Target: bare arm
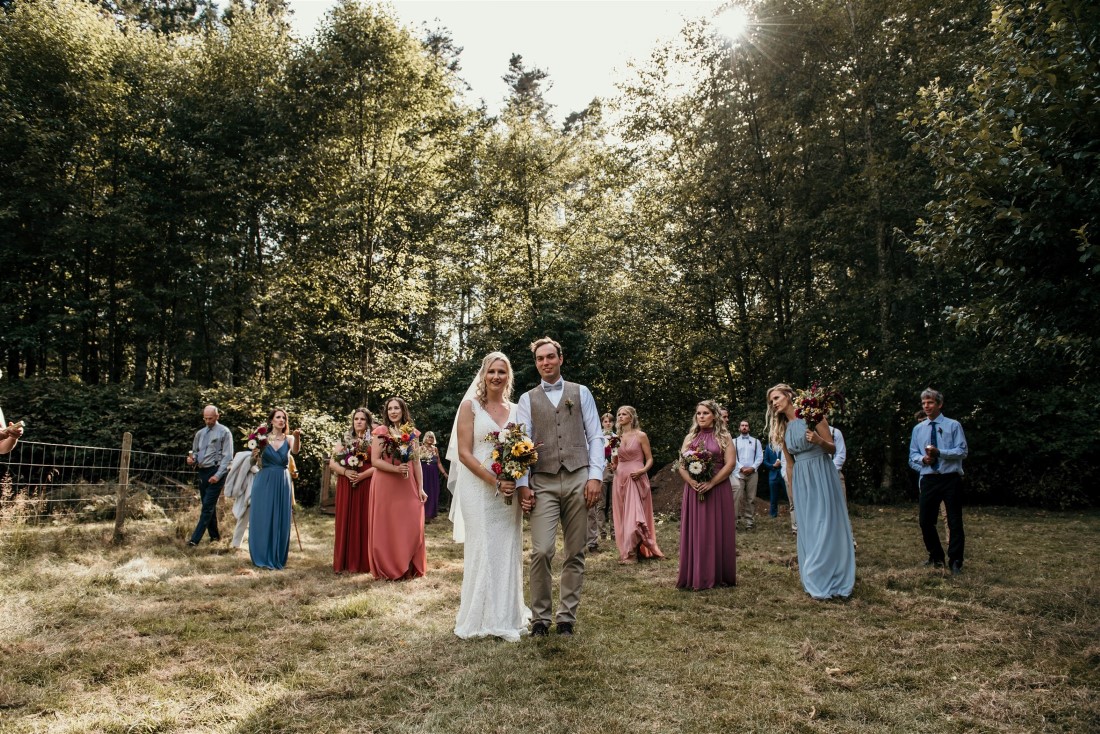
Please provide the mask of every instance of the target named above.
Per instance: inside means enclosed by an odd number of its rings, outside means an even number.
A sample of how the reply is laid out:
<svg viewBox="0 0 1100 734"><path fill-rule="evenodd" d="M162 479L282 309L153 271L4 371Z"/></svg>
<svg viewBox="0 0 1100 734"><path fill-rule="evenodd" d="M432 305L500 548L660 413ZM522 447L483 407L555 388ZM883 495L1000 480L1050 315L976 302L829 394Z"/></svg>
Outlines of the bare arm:
<svg viewBox="0 0 1100 734"><path fill-rule="evenodd" d="M639 432L639 445L642 450L645 461L640 470L631 474L636 478L648 473L654 463L652 455L650 442L647 435L643 432Z"/></svg>
<svg viewBox="0 0 1100 734"><path fill-rule="evenodd" d="M806 431L806 438L807 442L821 447L827 453L835 453L835 445L832 439L827 419L823 418L817 425L813 431Z"/></svg>

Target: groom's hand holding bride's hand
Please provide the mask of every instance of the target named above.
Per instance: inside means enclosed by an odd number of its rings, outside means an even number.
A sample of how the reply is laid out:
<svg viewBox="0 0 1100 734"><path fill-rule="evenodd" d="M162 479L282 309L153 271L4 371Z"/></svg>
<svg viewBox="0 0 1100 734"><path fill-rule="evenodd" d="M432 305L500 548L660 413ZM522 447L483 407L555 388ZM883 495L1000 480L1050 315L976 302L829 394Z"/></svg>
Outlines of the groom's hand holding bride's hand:
<svg viewBox="0 0 1100 734"><path fill-rule="evenodd" d="M523 512L530 512L535 507L535 493L528 487L522 487L520 490L520 501Z"/></svg>
<svg viewBox="0 0 1100 734"><path fill-rule="evenodd" d="M602 494L602 482L598 479L589 479L585 485L585 497L587 508L595 507Z"/></svg>

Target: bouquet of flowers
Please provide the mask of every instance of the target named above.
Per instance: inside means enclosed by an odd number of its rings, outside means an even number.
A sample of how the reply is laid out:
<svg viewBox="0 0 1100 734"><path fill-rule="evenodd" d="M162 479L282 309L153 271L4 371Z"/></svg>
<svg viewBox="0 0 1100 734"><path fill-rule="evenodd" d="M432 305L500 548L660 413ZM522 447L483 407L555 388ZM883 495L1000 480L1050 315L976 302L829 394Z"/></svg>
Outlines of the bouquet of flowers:
<svg viewBox="0 0 1100 734"><path fill-rule="evenodd" d="M713 477L714 459L713 454L704 448L692 446L682 452L680 459L680 463L694 481L705 481ZM705 501L706 493L697 493L698 501Z"/></svg>
<svg viewBox="0 0 1100 734"><path fill-rule="evenodd" d="M383 454L402 463L408 463L413 457L412 443L419 435L412 423L404 423L396 429L391 427L386 434L380 436L383 442Z"/></svg>
<svg viewBox="0 0 1100 734"><path fill-rule="evenodd" d="M268 426L265 424L258 427L252 432L247 434L246 443L246 447L253 452L252 464L258 468L262 468L262 452L268 442ZM259 454L255 453L259 449Z"/></svg>
<svg viewBox="0 0 1100 734"><path fill-rule="evenodd" d="M815 380L808 390L799 390L794 400L796 411L796 417L804 420L809 430L813 431L821 421L843 411L843 397L840 392L822 386Z"/></svg>
<svg viewBox="0 0 1100 734"><path fill-rule="evenodd" d="M523 476L538 460L537 448L543 444L535 444L530 438L525 425L509 422L502 430L489 433L482 439L493 444L492 458L493 462L490 468L498 477L514 480ZM512 505L512 496L504 497L505 504Z"/></svg>
<svg viewBox="0 0 1100 734"><path fill-rule="evenodd" d="M332 458L342 467L355 471L361 469L369 460L370 441L358 439L352 442L350 446L345 447L340 451L335 452Z"/></svg>

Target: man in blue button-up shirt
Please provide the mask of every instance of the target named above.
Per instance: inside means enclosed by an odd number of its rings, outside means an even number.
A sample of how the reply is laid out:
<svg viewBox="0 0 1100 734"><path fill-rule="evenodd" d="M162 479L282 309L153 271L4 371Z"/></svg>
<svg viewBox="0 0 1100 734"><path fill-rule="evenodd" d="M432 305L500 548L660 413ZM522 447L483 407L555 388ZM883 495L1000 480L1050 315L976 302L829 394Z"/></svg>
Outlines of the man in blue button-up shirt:
<svg viewBox="0 0 1100 734"><path fill-rule="evenodd" d="M192 449L187 458L188 465L197 466L199 489L202 507L197 525L188 543L189 546L196 546L208 530L212 543L221 539L217 520L217 505L233 456L233 442L232 435L228 428L218 422L220 415L216 405L207 405L203 411L204 428L197 431L194 437Z"/></svg>
<svg viewBox="0 0 1100 734"><path fill-rule="evenodd" d="M909 465L920 474L919 523L929 556L925 565L943 568L945 555L937 530L937 519L941 501L945 505L949 530L949 541L947 556L952 574L961 574L965 540L962 517L962 462L969 453L961 423L942 415L943 394L929 387L921 393L921 403L926 419L913 428L909 452Z"/></svg>

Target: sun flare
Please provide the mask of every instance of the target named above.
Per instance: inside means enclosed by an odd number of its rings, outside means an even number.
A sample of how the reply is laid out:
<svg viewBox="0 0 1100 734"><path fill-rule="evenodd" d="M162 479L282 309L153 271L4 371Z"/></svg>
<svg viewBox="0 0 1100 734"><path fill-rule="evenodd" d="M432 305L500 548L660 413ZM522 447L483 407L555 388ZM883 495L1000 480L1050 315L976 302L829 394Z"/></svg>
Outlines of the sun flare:
<svg viewBox="0 0 1100 734"><path fill-rule="evenodd" d="M748 11L742 7L732 7L717 15L715 22L717 27L721 34L732 40L740 38L745 35L748 29L750 20Z"/></svg>

